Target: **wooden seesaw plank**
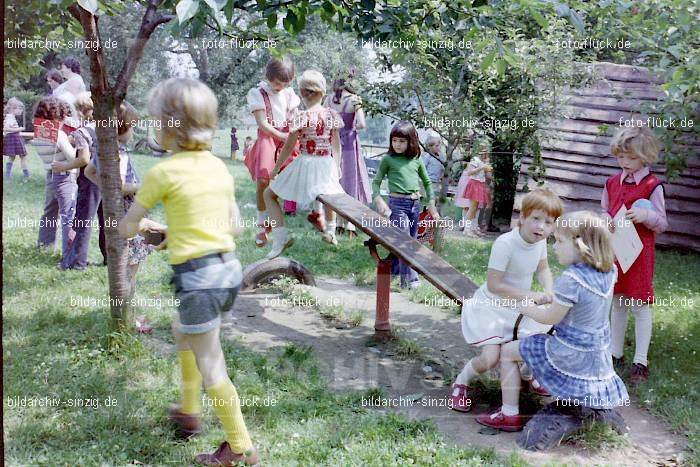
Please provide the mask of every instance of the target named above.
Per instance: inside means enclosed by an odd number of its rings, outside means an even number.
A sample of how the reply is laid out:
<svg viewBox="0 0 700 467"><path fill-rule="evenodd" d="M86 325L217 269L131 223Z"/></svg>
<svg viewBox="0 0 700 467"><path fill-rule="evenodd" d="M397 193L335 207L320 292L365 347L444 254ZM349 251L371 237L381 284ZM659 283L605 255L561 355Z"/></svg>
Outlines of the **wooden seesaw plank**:
<svg viewBox="0 0 700 467"><path fill-rule="evenodd" d="M391 225L388 218L380 215L355 199L346 194L319 195L317 199L331 208L397 257L405 261L416 271L442 292L452 299L460 302L471 297L478 287L467 277L431 250L395 227Z"/></svg>

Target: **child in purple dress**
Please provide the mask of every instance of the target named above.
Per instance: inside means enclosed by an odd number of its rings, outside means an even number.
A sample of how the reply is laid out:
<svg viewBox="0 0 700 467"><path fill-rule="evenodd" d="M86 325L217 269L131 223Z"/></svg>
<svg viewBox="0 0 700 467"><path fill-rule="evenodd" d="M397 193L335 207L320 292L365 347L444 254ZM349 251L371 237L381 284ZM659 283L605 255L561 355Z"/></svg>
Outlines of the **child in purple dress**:
<svg viewBox="0 0 700 467"><path fill-rule="evenodd" d="M326 106L338 112L344 123L344 127L339 130L341 145L341 174L340 183L346 193L364 204L369 204L371 200L371 188L364 158L362 157L358 131L366 128L365 118L361 100L351 85L343 79L338 79L333 84L334 95L326 100ZM341 221L341 226L349 232L355 232L354 225Z"/></svg>

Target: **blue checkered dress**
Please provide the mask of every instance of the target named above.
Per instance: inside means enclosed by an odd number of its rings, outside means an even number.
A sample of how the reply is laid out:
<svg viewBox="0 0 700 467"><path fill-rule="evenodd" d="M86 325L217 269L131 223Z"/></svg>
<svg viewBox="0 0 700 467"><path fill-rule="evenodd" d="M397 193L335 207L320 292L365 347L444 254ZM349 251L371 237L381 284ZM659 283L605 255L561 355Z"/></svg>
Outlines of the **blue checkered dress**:
<svg viewBox="0 0 700 467"><path fill-rule="evenodd" d="M9 133L3 137L3 155L10 156L14 156L18 155L22 157L26 156L26 151L24 142L22 136L18 133Z"/></svg>
<svg viewBox="0 0 700 467"><path fill-rule="evenodd" d="M555 326L553 335L539 334L521 340L519 348L524 361L532 370L534 376L551 395L570 404L594 408L611 408L625 404L629 397L624 383L614 371L610 349L610 336L609 313L616 276L615 270L603 274L583 262L569 267L557 280L554 287L555 301L570 308L565 317Z"/></svg>

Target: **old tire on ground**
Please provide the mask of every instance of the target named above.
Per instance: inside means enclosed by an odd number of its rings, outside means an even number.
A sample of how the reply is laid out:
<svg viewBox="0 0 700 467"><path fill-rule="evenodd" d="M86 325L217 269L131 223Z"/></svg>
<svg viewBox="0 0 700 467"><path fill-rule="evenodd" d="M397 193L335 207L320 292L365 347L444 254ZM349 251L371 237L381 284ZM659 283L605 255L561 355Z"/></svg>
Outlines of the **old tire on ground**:
<svg viewBox="0 0 700 467"><path fill-rule="evenodd" d="M246 291L251 290L265 284L269 283L275 279L283 277L291 277L303 284L315 286L316 285L314 276L305 266L298 261L283 257L278 257L272 260L263 259L251 264L244 269L241 287L241 291Z"/></svg>

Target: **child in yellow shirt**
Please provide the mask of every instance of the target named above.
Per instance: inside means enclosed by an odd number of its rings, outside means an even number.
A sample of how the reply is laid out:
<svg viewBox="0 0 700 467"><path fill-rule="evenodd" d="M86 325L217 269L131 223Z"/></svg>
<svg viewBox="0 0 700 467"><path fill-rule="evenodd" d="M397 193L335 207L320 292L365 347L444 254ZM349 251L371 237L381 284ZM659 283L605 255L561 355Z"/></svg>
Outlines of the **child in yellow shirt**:
<svg viewBox="0 0 700 467"><path fill-rule="evenodd" d="M158 136L162 146L175 154L156 165L146 174L132 206L119 224L120 234L127 238L150 227L142 222L146 213L159 202L163 203L167 224L166 240L170 263L174 271L173 281L179 304L173 328L182 374L182 399L180 404L171 408L169 418L179 428L180 434L188 437L201 432L201 390L202 384L228 437L214 453L201 454L196 457L198 463L206 465L258 464L258 456L245 426L236 389L229 378L219 336L221 319L220 314L232 308L242 277L241 266L233 251L235 247L233 237L242 231L238 222L239 210L234 197L233 179L223 162L209 151L217 125L218 100L207 86L198 80L185 78L172 78L161 83L152 90L149 99L149 111L154 118L160 119L163 124ZM167 121L179 123L169 128Z"/></svg>

